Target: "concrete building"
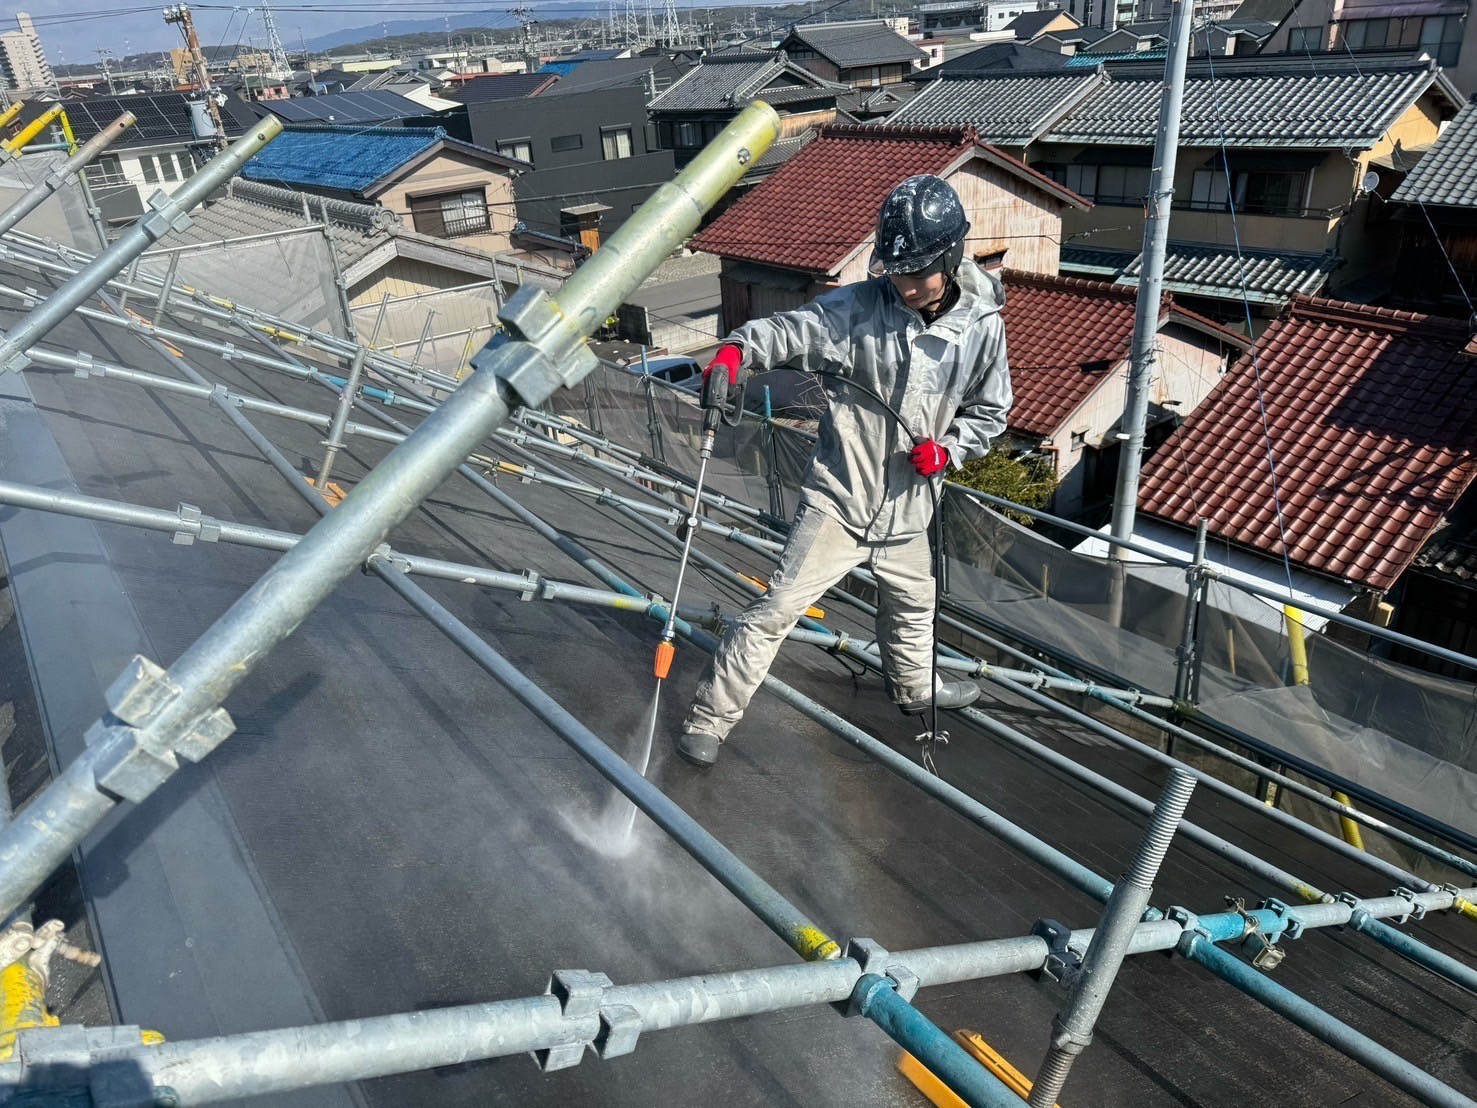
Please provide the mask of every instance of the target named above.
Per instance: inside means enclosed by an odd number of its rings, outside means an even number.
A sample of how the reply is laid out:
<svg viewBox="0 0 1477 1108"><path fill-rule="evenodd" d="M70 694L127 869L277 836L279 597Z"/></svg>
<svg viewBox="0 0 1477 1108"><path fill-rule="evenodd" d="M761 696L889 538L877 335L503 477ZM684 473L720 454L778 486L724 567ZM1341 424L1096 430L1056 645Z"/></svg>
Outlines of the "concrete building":
<svg viewBox="0 0 1477 1108"><path fill-rule="evenodd" d="M8 90L19 91L53 87L56 81L29 13L17 12L15 17L20 30L0 33L0 81Z"/></svg>

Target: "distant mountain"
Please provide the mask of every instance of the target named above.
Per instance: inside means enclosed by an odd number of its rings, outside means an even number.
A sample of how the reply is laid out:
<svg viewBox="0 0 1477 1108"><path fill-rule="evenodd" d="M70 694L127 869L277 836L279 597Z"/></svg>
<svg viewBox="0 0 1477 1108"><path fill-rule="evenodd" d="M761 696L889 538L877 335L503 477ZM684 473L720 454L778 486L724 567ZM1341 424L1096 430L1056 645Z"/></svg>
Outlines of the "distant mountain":
<svg viewBox="0 0 1477 1108"><path fill-rule="evenodd" d="M461 12L443 17L419 19L385 20L332 32L308 40L307 45L311 51L319 52L342 46L402 35L425 33L437 33L474 27L495 29L517 27L517 20L500 9ZM569 18L559 9L573 9L581 13L590 12L589 4L563 3L539 7L538 13L548 18Z"/></svg>

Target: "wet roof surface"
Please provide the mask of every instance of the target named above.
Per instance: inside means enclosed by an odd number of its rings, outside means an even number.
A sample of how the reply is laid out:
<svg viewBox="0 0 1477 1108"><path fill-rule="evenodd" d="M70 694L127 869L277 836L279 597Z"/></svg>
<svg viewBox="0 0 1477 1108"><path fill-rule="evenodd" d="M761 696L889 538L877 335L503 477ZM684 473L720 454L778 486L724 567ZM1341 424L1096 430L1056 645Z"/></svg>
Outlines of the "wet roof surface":
<svg viewBox="0 0 1477 1108"><path fill-rule="evenodd" d="M590 968L622 982L790 961L790 951L642 818L630 850L615 849L596 830L611 798L596 774L378 581L355 574L226 702L239 730L204 764L188 766L143 807L122 809L85 853L82 878L98 923L119 1016L178 1038L541 993L553 968ZM763 693L713 771L698 774L658 750L650 778L833 935L870 936L890 948L1024 934L1041 915L1089 926L1097 906ZM261 1101L286 1105L670 1104L923 1106L926 1102L892 1070L897 1050L870 1024L823 1007L643 1036L634 1056L544 1075L522 1056ZM64 763L101 705L101 690L136 649L168 664L272 562L274 554L218 544L171 545L170 536L6 510L0 528L45 715ZM171 509L184 499L215 516L303 531L313 514L206 403L112 382L34 371L0 380L0 476ZM1147 955L1127 965L1071 1086L1075 1105L1246 1105L1274 1095L1288 1108L1413 1102L1185 962ZM425 587L617 749L631 756L649 699L653 627L630 616L545 604L433 581ZM1297 942L1276 979L1471 1095L1472 1000L1358 936L1329 931ZM946 778L1103 873L1121 872L1139 836L1139 819L959 722L939 764ZM577 568L457 478L392 536L404 550L583 581ZM1040 1060L1059 993L1020 976L922 991L918 1006L945 1029L972 1027L1028 1073ZM505 485L643 588L670 589L672 557L612 513L539 485ZM1191 814L1211 829L1329 888L1384 892L1379 879L1201 793ZM870 677L858 685L823 651L790 645L779 662L786 680L910 753L913 733ZM1267 893L1195 846L1172 849L1154 901L1217 911L1224 895ZM987 694L990 710L1147 796L1163 782L1146 763ZM271 373L191 355L201 373L255 395L328 410L327 394ZM132 338L74 319L53 335L54 342L165 375L168 365ZM682 649L659 714L659 735L675 728L701 666L695 648ZM293 461L317 464L320 431L254 416ZM1470 922L1431 918L1413 929L1470 962L1477 944ZM352 440L337 470L347 488L385 448ZM691 574L692 604L732 597ZM832 625L856 626L845 608L827 611ZM0 328L14 322L13 301L0 300ZM768 571L729 547L714 553Z"/></svg>

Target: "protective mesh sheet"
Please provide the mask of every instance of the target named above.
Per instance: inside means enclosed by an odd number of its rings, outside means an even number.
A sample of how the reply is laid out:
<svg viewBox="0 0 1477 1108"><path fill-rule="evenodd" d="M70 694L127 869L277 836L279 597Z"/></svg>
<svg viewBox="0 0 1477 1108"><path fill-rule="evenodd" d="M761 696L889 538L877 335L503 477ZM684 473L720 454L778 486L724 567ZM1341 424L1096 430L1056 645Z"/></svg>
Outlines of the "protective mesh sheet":
<svg viewBox="0 0 1477 1108"><path fill-rule="evenodd" d="M69 181L18 224L20 230L92 253L98 249L98 241L79 190L74 181ZM4 210L20 199L23 194L66 161L67 155L61 150L16 157L0 164L0 210Z"/></svg>
<svg viewBox="0 0 1477 1108"><path fill-rule="evenodd" d="M163 238L158 249L145 254L140 261L140 272L162 280L168 273L171 254L179 254L175 282L217 294L226 289L235 301L309 327L329 330L342 337L342 321L332 280L333 266L323 234L311 232L256 239L230 240L175 249L174 235Z"/></svg>
<svg viewBox="0 0 1477 1108"><path fill-rule="evenodd" d="M1318 634L1307 633L1308 684L1296 686L1288 638L1268 625L1265 602L1222 582L1211 582L1200 610L1198 700L1201 713L1469 832L1477 833L1477 685L1436 676L1380 659ZM1185 570L1168 566L1122 565L1066 549L954 489L944 496L948 598L1025 636L1070 654L1131 684L1166 696L1174 693L1188 600ZM559 392L551 407L688 475L696 473L700 412L693 396L616 368L602 367L580 388ZM748 417L737 431L724 428L708 472L711 488L787 516L793 512L814 438L804 433Z"/></svg>
<svg viewBox="0 0 1477 1108"><path fill-rule="evenodd" d="M356 329L365 341L373 334L375 348L450 377L462 377L470 357L485 345L496 326L496 316L501 303L497 289L488 282L393 300L383 305L375 302L353 306Z"/></svg>

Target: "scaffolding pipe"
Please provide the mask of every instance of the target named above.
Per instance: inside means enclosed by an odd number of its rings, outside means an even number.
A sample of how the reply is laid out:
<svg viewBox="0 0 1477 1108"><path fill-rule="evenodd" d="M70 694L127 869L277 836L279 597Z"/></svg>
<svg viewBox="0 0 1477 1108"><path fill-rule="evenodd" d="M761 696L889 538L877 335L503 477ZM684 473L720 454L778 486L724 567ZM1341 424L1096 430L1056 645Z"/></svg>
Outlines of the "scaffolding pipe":
<svg viewBox="0 0 1477 1108"><path fill-rule="evenodd" d="M273 116L260 120L251 132L211 159L169 198L159 191L149 200L151 210L123 233L116 241L11 328L0 345L0 371L21 369L26 361L26 352L105 285L107 281L140 256L149 246L189 219L187 213L239 170L241 165L280 133L283 125Z"/></svg>
<svg viewBox="0 0 1477 1108"><path fill-rule="evenodd" d="M285 638L506 416L515 402L538 403L566 379L549 372L695 228L704 213L772 142L779 128L775 111L757 101L615 233L596 258L576 272L552 302L525 288L506 307L510 324L534 329L538 341L509 342L489 352L485 363L370 473L349 496L270 569L169 668L157 673L141 660L110 689L111 714L94 727L93 741L0 832L0 915L18 908L123 797L140 803L177 770L179 754L200 759L228 736L233 725L219 705L262 657ZM117 246L142 249L150 235L137 225L17 326L2 349L13 359L99 288L134 255ZM212 188L224 164L248 155L281 129L273 118L198 172L178 193L188 200Z"/></svg>
<svg viewBox="0 0 1477 1108"><path fill-rule="evenodd" d="M1197 783L1188 774L1175 769L1162 792L1130 871L1118 881L1101 917L1092 946L1085 955L1066 1009L1054 1018L1051 1045L1029 1095L1029 1108L1050 1108L1057 1103L1076 1057L1091 1044L1095 1027L1139 923L1148 908L1155 879Z"/></svg>
<svg viewBox="0 0 1477 1108"><path fill-rule="evenodd" d="M78 173L130 126L137 120L133 113L126 111L96 134L58 167L29 189L0 215L0 234L2 236L64 186L66 181Z"/></svg>
<svg viewBox="0 0 1477 1108"><path fill-rule="evenodd" d="M16 133L13 137L0 141L0 163L22 152L35 139L56 119L61 115L64 109L62 105L56 105L47 110Z"/></svg>
<svg viewBox="0 0 1477 1108"><path fill-rule="evenodd" d="M166 1090L179 1106L213 1103L493 1058L578 1047L606 1060L634 1050L650 1032L849 1000L864 972L857 958L829 960L612 986L603 975L558 970L545 995L149 1046L101 1047L83 1062L69 1055L67 1069L83 1080L90 1066L105 1063L138 1075L151 1089ZM1041 970L1050 949L1043 938L1031 935L889 953L885 960L889 972L911 974L923 988ZM1242 940L1253 919L1262 931L1286 924L1273 911L1255 910L1246 913L1182 914L1189 924L1166 920L1137 924L1129 944L1129 955L1172 951L1192 933L1202 946ZM0 1078L15 1086L34 1068L44 1074L47 1028L21 1032L16 1055L22 1060L0 1068ZM1347 904L1295 908L1292 913L1308 929L1340 926L1350 920ZM1402 898L1365 902L1374 914L1404 915L1413 906ZM570 1011L563 995L575 981L587 987L587 1005ZM1072 931L1073 946L1090 953L1097 936L1094 929ZM1441 910L1450 894L1418 894L1422 910Z"/></svg>
<svg viewBox="0 0 1477 1108"><path fill-rule="evenodd" d="M365 357L362 353L354 358L350 365L347 377L341 387L329 427L327 438L324 442L325 454L317 476L316 486L323 491L330 479L336 455L342 447L345 430L364 366Z"/></svg>

